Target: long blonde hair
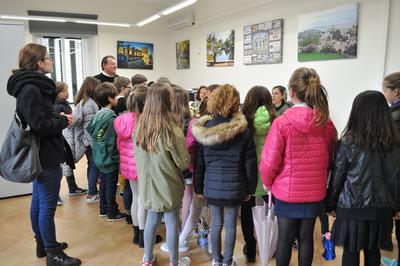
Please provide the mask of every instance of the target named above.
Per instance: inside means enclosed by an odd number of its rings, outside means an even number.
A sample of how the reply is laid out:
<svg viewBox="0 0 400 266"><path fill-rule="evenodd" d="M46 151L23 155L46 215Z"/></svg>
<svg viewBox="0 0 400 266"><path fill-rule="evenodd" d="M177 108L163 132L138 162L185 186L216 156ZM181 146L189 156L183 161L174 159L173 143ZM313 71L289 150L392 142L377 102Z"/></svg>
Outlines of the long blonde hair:
<svg viewBox="0 0 400 266"><path fill-rule="evenodd" d="M159 82L152 84L148 91L143 111L137 125L137 145L147 152L157 153L156 144L159 138L164 138L168 135L173 142L165 144L169 145L175 145L176 141L175 135L173 131L174 126L178 125L177 120L171 111L171 89L168 84Z"/></svg>

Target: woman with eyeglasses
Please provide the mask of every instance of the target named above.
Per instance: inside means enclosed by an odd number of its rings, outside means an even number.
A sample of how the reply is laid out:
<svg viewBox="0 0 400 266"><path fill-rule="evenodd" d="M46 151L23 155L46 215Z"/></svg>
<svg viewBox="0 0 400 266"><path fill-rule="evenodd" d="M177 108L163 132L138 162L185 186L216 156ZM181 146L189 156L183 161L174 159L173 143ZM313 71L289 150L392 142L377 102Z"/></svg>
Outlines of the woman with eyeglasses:
<svg viewBox="0 0 400 266"><path fill-rule="evenodd" d="M24 125L28 125L33 133L40 137L40 143L39 158L44 172L33 182L33 187L30 214L32 228L35 235L37 257L46 257L46 266L65 265L73 266L82 264L79 259L68 256L62 251L68 247L66 242L61 243L57 242L56 238L54 217L56 208L62 174L60 164L66 162L73 168L73 157L62 134L62 130L73 123L72 115L65 114L55 115L52 108L56 98L56 90L55 83L45 75L53 71L52 61L48 54L46 47L38 44L31 43L24 46L19 53L19 67L8 80L7 89L8 93L17 99L16 112L21 119Z"/></svg>

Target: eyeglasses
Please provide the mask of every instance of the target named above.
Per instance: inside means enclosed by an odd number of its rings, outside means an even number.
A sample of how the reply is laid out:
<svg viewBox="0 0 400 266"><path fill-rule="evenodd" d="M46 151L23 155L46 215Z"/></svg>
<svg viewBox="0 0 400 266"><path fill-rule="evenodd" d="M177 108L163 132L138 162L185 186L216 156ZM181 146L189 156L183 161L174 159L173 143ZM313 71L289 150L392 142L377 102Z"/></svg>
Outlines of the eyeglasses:
<svg viewBox="0 0 400 266"><path fill-rule="evenodd" d="M44 57L42 60L42 61L49 60L52 62L54 62L54 58L52 57Z"/></svg>

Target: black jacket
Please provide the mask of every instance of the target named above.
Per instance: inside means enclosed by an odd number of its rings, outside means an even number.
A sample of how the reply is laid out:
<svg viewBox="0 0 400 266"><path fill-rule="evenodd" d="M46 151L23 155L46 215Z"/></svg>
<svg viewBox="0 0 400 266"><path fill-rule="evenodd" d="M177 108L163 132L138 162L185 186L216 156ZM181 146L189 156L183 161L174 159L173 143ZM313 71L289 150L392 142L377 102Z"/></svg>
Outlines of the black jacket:
<svg viewBox="0 0 400 266"><path fill-rule="evenodd" d="M391 106L390 111L391 109L392 117L393 119L396 127L400 130L400 103L396 103L398 104Z"/></svg>
<svg viewBox="0 0 400 266"><path fill-rule="evenodd" d="M351 144L347 137L343 137L340 141L336 154L336 158L332 172L327 198L327 213L336 209L337 218L341 218L357 220L369 220L390 219L393 210L400 210L400 169L399 165L400 159L400 150L398 149L389 153L364 151Z"/></svg>
<svg viewBox="0 0 400 266"><path fill-rule="evenodd" d="M204 116L198 119L193 126L192 132L197 142L196 148L195 167L195 193L204 195L208 203L219 206L232 205L239 205L247 195L252 195L255 191L258 177L257 173L257 158L255 145L253 137L247 127L247 121L243 114L236 113L225 118L222 116L217 116L213 118L210 116Z"/></svg>
<svg viewBox="0 0 400 266"><path fill-rule="evenodd" d="M98 79L101 83L105 82L109 82L114 83L115 78L119 76L117 75L115 75L112 77L107 76L102 73L99 74L94 76L94 78Z"/></svg>
<svg viewBox="0 0 400 266"><path fill-rule="evenodd" d="M61 100L63 99L56 98L53 107L53 112L54 110L55 114L59 114L63 112L63 113L67 114L71 114L72 113L72 109L69 104L66 100Z"/></svg>
<svg viewBox="0 0 400 266"><path fill-rule="evenodd" d="M7 89L8 93L17 99L16 110L21 119L30 126L32 132L40 136L40 148L39 155L42 166L56 166L63 162L71 163L72 155L66 142L61 132L69 124L65 116L56 115L53 111L53 107L56 95L55 83L45 75L38 72L27 70L20 70L13 74L8 80Z"/></svg>

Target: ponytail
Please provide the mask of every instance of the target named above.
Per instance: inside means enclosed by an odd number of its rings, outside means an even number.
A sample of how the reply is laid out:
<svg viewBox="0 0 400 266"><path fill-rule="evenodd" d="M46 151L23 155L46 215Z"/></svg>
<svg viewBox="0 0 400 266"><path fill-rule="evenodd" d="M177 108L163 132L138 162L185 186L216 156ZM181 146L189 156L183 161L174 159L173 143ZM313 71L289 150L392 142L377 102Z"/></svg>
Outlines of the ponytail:
<svg viewBox="0 0 400 266"><path fill-rule="evenodd" d="M317 73L314 69L302 67L294 71L290 80L289 83L290 88L295 91L296 95L300 100L304 102L316 112L314 118L317 125L324 125L328 121L329 117L329 108L326 89L322 86L319 77Z"/></svg>

